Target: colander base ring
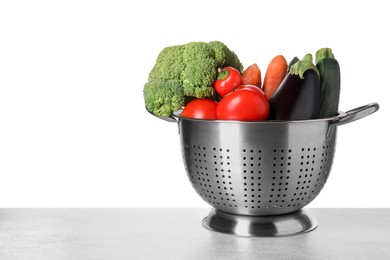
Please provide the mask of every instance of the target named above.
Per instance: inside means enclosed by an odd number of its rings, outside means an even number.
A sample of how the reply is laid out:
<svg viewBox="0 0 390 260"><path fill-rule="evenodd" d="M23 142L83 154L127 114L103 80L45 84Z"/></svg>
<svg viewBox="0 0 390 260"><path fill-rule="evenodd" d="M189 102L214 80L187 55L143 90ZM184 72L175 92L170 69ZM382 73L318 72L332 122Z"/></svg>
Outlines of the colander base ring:
<svg viewBox="0 0 390 260"><path fill-rule="evenodd" d="M288 214L268 216L260 216L236 215L224 212L213 208L207 217L203 219L202 224L207 229L221 233L243 237L278 237L298 235L314 230L318 225L318 221L310 216L303 210L299 210Z"/></svg>

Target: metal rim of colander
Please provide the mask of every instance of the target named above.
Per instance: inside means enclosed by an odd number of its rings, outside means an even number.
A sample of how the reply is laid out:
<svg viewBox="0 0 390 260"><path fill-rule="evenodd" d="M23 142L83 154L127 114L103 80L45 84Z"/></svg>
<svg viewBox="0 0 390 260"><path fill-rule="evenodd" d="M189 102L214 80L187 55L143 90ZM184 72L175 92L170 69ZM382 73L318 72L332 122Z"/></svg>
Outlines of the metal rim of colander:
<svg viewBox="0 0 390 260"><path fill-rule="evenodd" d="M336 121L341 117L347 116L346 115L346 113L342 111L338 111L338 114L332 117L316 119L294 120L272 120L254 121L250 121L228 120L214 120L204 119L188 118L181 116L182 110L183 109L176 111L172 114L173 119L176 120L180 119L181 120L199 122L220 123L230 123L251 124L280 124L301 123L308 123L317 122L332 121L330 122Z"/></svg>

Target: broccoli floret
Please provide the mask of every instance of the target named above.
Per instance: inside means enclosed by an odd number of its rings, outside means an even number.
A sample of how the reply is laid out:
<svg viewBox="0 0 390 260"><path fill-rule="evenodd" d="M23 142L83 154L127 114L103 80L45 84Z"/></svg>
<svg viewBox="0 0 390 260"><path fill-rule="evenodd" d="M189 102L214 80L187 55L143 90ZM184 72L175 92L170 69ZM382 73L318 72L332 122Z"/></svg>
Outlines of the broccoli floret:
<svg viewBox="0 0 390 260"><path fill-rule="evenodd" d="M243 67L235 53L228 49L226 45L218 41L214 41L209 43L203 42L191 42L186 44L167 47L162 50L159 55L154 66L149 75L148 81L145 85L144 90L144 96L146 108L157 116L168 116L182 107L193 97L200 98L213 97L215 94L213 84L217 77L217 69L227 66L231 66L242 72Z"/></svg>
<svg viewBox="0 0 390 260"><path fill-rule="evenodd" d="M174 79L180 79L181 73L185 68L185 62L183 62L183 58L184 46L180 45L176 46L172 46L164 48L159 54L155 64L152 70L149 75L149 81L157 79L171 80Z"/></svg>
<svg viewBox="0 0 390 260"><path fill-rule="evenodd" d="M243 72L243 66L236 54L227 47L224 43L217 41L211 41L213 42L209 42L209 46L213 49L215 53L215 57L217 64L218 67L222 68L228 66L234 67L236 69L241 73Z"/></svg>
<svg viewBox="0 0 390 260"><path fill-rule="evenodd" d="M181 79L183 83L184 93L187 96L191 96L199 98L207 97L211 97L214 93L214 89L212 86L217 74L217 65L215 57L215 53L213 49L209 47L208 43L200 42L192 42L185 45L183 56L183 60L185 65L185 69L183 70L181 75Z"/></svg>
<svg viewBox="0 0 390 260"><path fill-rule="evenodd" d="M183 87L184 93L186 96L190 96L198 98L210 97L214 95L215 90L212 86L215 79L217 75L217 70L215 67L215 60L210 58L206 58L199 60L195 60L188 63L185 69L182 73Z"/></svg>
<svg viewBox="0 0 390 260"><path fill-rule="evenodd" d="M185 105L185 98L183 88L179 80L168 80L161 79L150 81L145 84L143 92L145 101L146 109L159 116L167 117L171 115L173 111L177 111L183 106Z"/></svg>

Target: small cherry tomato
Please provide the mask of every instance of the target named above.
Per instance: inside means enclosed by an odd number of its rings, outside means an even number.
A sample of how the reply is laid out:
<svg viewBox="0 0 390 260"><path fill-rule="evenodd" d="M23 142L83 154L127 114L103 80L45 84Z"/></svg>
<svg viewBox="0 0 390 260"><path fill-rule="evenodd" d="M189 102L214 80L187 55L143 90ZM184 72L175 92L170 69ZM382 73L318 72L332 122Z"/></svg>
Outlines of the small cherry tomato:
<svg viewBox="0 0 390 260"><path fill-rule="evenodd" d="M254 121L267 120L269 113L269 104L264 92L255 86L249 85L250 86L244 85L239 88L233 92L224 97L219 103L217 109L217 119L222 120Z"/></svg>
<svg viewBox="0 0 390 260"><path fill-rule="evenodd" d="M232 67L226 67L218 71L218 75L217 79L214 83L214 87L217 93L222 97L223 97L230 93L242 85L242 79L241 75L239 71Z"/></svg>
<svg viewBox="0 0 390 260"><path fill-rule="evenodd" d="M218 103L212 100L208 99L195 99L188 103L185 107L182 112L182 116L186 118L204 119L213 120L217 119L217 115L216 112L218 104Z"/></svg>

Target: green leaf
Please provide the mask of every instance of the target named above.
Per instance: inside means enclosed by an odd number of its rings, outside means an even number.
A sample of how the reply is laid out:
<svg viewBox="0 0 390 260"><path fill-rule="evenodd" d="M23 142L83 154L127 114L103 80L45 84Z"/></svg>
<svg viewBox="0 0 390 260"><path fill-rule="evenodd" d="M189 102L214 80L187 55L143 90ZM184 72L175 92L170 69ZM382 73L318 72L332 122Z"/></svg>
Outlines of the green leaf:
<svg viewBox="0 0 390 260"><path fill-rule="evenodd" d="M290 62L288 66L288 71L290 71L292 65L293 65L300 60L299 59L296 55Z"/></svg>
<svg viewBox="0 0 390 260"><path fill-rule="evenodd" d="M290 67L290 74L295 75L299 75L302 80L305 77L303 76L306 71L310 69L314 70L318 75L319 76L320 74L318 69L313 63L313 58L311 54L306 54L303 59L298 61Z"/></svg>

